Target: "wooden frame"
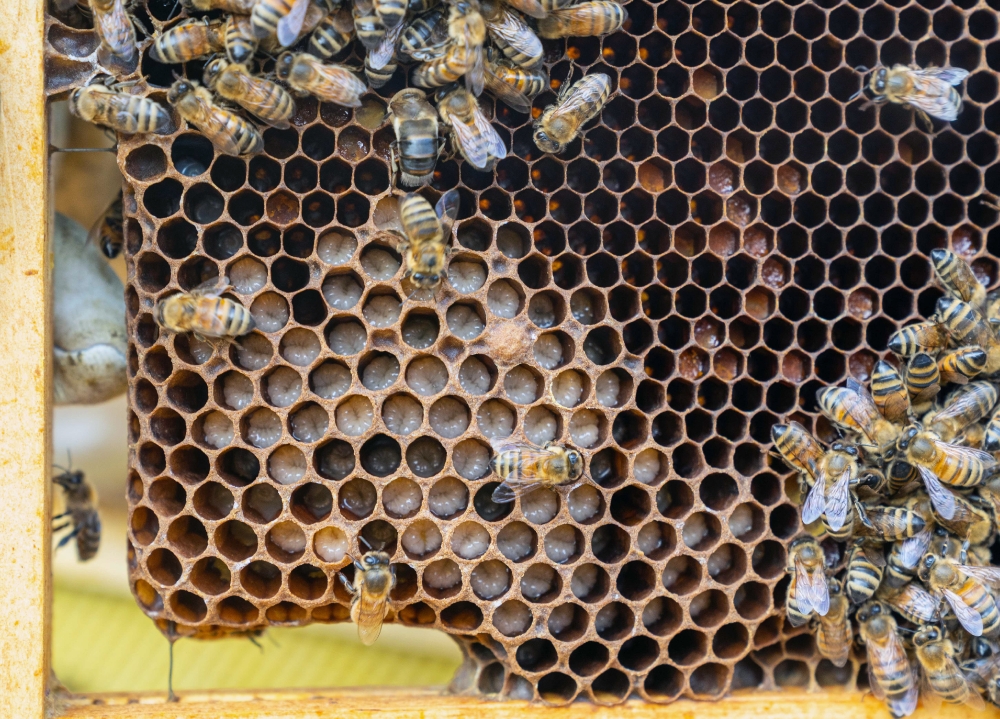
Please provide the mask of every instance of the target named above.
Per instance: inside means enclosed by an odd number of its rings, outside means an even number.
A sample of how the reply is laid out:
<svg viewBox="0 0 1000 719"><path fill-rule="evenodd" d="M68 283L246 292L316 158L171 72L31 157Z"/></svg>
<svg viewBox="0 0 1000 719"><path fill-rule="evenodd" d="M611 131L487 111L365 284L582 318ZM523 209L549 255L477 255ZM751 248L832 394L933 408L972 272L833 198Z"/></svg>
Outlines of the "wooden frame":
<svg viewBox="0 0 1000 719"><path fill-rule="evenodd" d="M742 692L716 703L680 701L665 706L634 701L611 708L580 703L562 708L452 696L438 688L183 694L179 703L166 704L163 695L112 694L75 697L59 692L50 681L51 608L50 455L51 391L49 298L52 261L47 243L48 211L48 133L44 86L44 0L0 0L0 499L0 536L4 541L0 570L0 719L42 719L46 717L241 717L249 719L324 717L462 718L503 719L522 716L645 719L722 718L817 719L821 717L889 717L882 702L856 692ZM940 710L922 710L918 713L948 719L969 716L966 707L947 706ZM1000 711L994 710L981 716L1000 717Z"/></svg>

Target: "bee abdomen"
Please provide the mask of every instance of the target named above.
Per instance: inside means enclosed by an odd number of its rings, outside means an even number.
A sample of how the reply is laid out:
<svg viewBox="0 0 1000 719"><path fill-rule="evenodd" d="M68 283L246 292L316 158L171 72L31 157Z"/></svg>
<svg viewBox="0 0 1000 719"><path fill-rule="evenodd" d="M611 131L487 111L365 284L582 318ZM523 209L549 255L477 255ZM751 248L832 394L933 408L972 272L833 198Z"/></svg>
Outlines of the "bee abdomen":
<svg viewBox="0 0 1000 719"><path fill-rule="evenodd" d="M288 0L262 0L254 6L251 15L251 21L254 33L257 37L262 39L276 34L278 24L282 18L289 14L292 8L292 2Z"/></svg>
<svg viewBox="0 0 1000 719"><path fill-rule="evenodd" d="M376 0L374 4L375 10L377 15L386 28L394 28L404 19L407 9L407 3L403 0Z"/></svg>
<svg viewBox="0 0 1000 719"><path fill-rule="evenodd" d="M225 42L227 55L230 61L237 63L244 63L250 60L256 52L258 43L251 24L249 16L232 15L227 22L225 33Z"/></svg>
<svg viewBox="0 0 1000 719"><path fill-rule="evenodd" d="M860 604L872 598L882 579L883 571L879 568L872 564L850 567L847 577L846 589L847 595L853 603Z"/></svg>
<svg viewBox="0 0 1000 719"><path fill-rule="evenodd" d="M91 559L96 554L99 549L101 537L101 523L99 515L96 511L89 511L77 526L78 530L76 541L79 560L84 561Z"/></svg>

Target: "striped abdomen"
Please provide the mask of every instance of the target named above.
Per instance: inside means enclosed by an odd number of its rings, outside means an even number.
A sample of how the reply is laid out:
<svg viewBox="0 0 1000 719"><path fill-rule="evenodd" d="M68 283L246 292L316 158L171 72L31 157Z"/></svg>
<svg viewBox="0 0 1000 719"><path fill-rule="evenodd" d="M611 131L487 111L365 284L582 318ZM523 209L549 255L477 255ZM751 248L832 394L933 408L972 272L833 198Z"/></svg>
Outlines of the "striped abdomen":
<svg viewBox="0 0 1000 719"><path fill-rule="evenodd" d="M257 49L258 41L254 33L249 15L230 15L226 22L224 38L227 55L230 61L237 63L245 63L252 59Z"/></svg>
<svg viewBox="0 0 1000 719"><path fill-rule="evenodd" d="M987 363L987 354L981 347L964 347L949 352L940 358L938 362L938 369L944 383L953 382L962 382L975 377L983 371Z"/></svg>
<svg viewBox="0 0 1000 719"><path fill-rule="evenodd" d="M122 0L110 0L110 2L92 2L94 21L94 27L103 45L114 55L127 62L135 56L136 50L136 38L134 29Z"/></svg>
<svg viewBox="0 0 1000 719"><path fill-rule="evenodd" d="M976 277L969 264L952 251L944 249L936 249L931 251L931 260L936 274L941 282L950 293L956 297L977 307L981 306L985 299L985 289ZM949 87L952 101L957 95L956 91Z"/></svg>
<svg viewBox="0 0 1000 719"><path fill-rule="evenodd" d="M857 552L851 559L848 565L848 571L846 579L846 594L854 604L860 604L871 599L882 580L883 568L879 567L867 560L862 552Z"/></svg>
<svg viewBox="0 0 1000 719"><path fill-rule="evenodd" d="M541 93L545 86L546 78L543 70L527 70L520 68L513 68L497 64L490 69L500 80L510 85L527 97L532 98Z"/></svg>
<svg viewBox="0 0 1000 719"><path fill-rule="evenodd" d="M412 21L403 31L400 42L401 51L408 54L421 49L432 43L436 35L443 32L444 24L443 20L448 11L443 8L438 8L427 14Z"/></svg>
<svg viewBox="0 0 1000 719"><path fill-rule="evenodd" d="M786 613L788 621L794 626L804 626L809 620L809 614L803 612L798 602L795 597L796 577L793 572L788 589L786 604Z"/></svg>
<svg viewBox="0 0 1000 719"><path fill-rule="evenodd" d="M462 45L453 44L446 54L442 57L432 61L423 63L414 70L412 78L414 84L420 87L429 88L438 87L457 81L464 75L471 65L470 55Z"/></svg>
<svg viewBox="0 0 1000 719"><path fill-rule="evenodd" d="M982 462L977 459L963 455L958 455L938 450L936 458L928 468L943 482L952 486L967 487L981 484L985 475L985 468Z"/></svg>
<svg viewBox="0 0 1000 719"><path fill-rule="evenodd" d="M911 402L916 401L920 405L933 398L928 395L936 394L941 378L937 363L930 354L921 352L913 355L904 371L904 380Z"/></svg>
<svg viewBox="0 0 1000 719"><path fill-rule="evenodd" d="M309 51L319 57L327 59L338 53L346 47L354 37L355 31L354 24L349 12L343 11L339 11L325 16L316 27L311 35L309 43ZM346 12L346 18L340 15L341 12Z"/></svg>
<svg viewBox="0 0 1000 719"><path fill-rule="evenodd" d="M123 93L102 94L106 99L100 122L125 134L142 134L146 133L169 134L175 129L170 115L167 110L156 102L143 97L127 95Z"/></svg>
<svg viewBox="0 0 1000 719"><path fill-rule="evenodd" d="M365 61L365 73L370 85L374 88L380 88L390 81L399 64L393 59L381 68L376 69L371 66L370 61L370 54Z"/></svg>
<svg viewBox="0 0 1000 719"><path fill-rule="evenodd" d="M76 539L78 555L81 561L89 560L99 551L102 527L100 517L96 510L89 508L85 510L73 513L73 525L76 532Z"/></svg>
<svg viewBox="0 0 1000 719"><path fill-rule="evenodd" d="M978 581L968 576L962 585L954 590L962 599L965 604L979 614L983 623L983 636L991 636L1000 630L1000 614L996 602L985 587Z"/></svg>
<svg viewBox="0 0 1000 719"><path fill-rule="evenodd" d="M254 328L254 321L248 309L234 301L221 297L217 298L203 298L199 300L191 329L201 335L213 337L238 336L245 334Z"/></svg>
<svg viewBox="0 0 1000 719"><path fill-rule="evenodd" d="M399 162L402 170L410 175L419 176L427 175L433 172L439 152L439 143L437 122L435 118L422 118L411 120L405 120L399 123L397 144L399 152Z"/></svg>
<svg viewBox="0 0 1000 719"><path fill-rule="evenodd" d="M442 232L441 224L433 208L427 200L418 195L411 194L404 197L399 206L400 219L407 237L411 243L436 239Z"/></svg>
<svg viewBox="0 0 1000 719"><path fill-rule="evenodd" d="M907 357L922 351L927 350L935 352L947 345L947 331L940 325L935 322L920 322L900 329L891 336L888 343L888 348L896 354Z"/></svg>
<svg viewBox="0 0 1000 719"><path fill-rule="evenodd" d="M891 706L892 700L902 698L911 691L914 685L914 678L905 653L901 651L894 657L895 661L886 661L884 657L877 661L872 661L871 650L869 648L869 668L873 677L885 694L887 701ZM877 643L877 640L869 639L868 643Z"/></svg>
<svg viewBox="0 0 1000 719"><path fill-rule="evenodd" d="M554 12L538 22L539 35L544 38L599 36L613 32L621 27L625 19L625 10L619 3L606 0L594 0L590 2L585 2Z"/></svg>
<svg viewBox="0 0 1000 719"><path fill-rule="evenodd" d="M982 318L971 304L945 296L940 298L937 305L938 321L947 328L955 340L961 343L968 343L977 344L985 348L988 346L988 342L991 331Z"/></svg>
<svg viewBox="0 0 1000 719"><path fill-rule="evenodd" d="M254 7L251 14L251 20L254 32L258 38L263 38L276 35L278 22L290 13L294 4L294 0L260 0Z"/></svg>
<svg viewBox="0 0 1000 719"><path fill-rule="evenodd" d="M239 73L238 82L228 86L225 81L219 83L218 90L226 97L236 102L256 116L273 126L283 129L289 127L289 120L295 112L295 104L290 94L281 86L268 80L252 76L245 73Z"/></svg>
<svg viewBox="0 0 1000 719"><path fill-rule="evenodd" d="M208 23L197 20L185 22L166 31L157 38L150 50L150 56L157 61L170 64L181 64L224 50L225 38L221 22L217 21Z"/></svg>
<svg viewBox="0 0 1000 719"><path fill-rule="evenodd" d="M374 9L379 18L384 25L388 29L394 28L402 22L406 14L407 8L407 4L406 0L374 0Z"/></svg>

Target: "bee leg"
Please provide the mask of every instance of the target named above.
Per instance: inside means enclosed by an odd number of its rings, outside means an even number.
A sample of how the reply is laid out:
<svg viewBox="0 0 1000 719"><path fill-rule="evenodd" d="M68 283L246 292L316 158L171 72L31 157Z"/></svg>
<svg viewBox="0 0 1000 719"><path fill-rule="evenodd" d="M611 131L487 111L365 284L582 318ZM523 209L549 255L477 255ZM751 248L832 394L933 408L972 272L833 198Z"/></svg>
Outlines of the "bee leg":
<svg viewBox="0 0 1000 719"><path fill-rule="evenodd" d="M356 591L354 587L346 577L342 574L338 572L337 576L346 589L352 596L356 594Z"/></svg>
<svg viewBox="0 0 1000 719"><path fill-rule="evenodd" d="M68 544L72 540L77 537L79 533L81 528L77 527L71 532L63 537L56 547L57 550Z"/></svg>
<svg viewBox="0 0 1000 719"><path fill-rule="evenodd" d="M927 132L932 133L933 131L933 124L928 115L922 110L917 109L915 110L917 118L920 120L921 124Z"/></svg>
<svg viewBox="0 0 1000 719"><path fill-rule="evenodd" d="M52 520L55 520L63 518L70 515L72 511L68 510L60 514L52 516Z"/></svg>
<svg viewBox="0 0 1000 719"><path fill-rule="evenodd" d="M168 685L167 702L176 702L179 700L173 690L173 685L174 651L174 646L175 640L170 640L169 643L168 678Z"/></svg>
<svg viewBox="0 0 1000 719"><path fill-rule="evenodd" d="M257 639L252 635L248 635L248 640L256 647L263 653L263 647Z"/></svg>
<svg viewBox="0 0 1000 719"><path fill-rule="evenodd" d="M391 583L391 588L395 588L397 580L396 569L396 565L390 565Z"/></svg>
<svg viewBox="0 0 1000 719"><path fill-rule="evenodd" d="M59 532L69 527L71 523L67 522L57 526L52 527L52 532L55 533Z"/></svg>

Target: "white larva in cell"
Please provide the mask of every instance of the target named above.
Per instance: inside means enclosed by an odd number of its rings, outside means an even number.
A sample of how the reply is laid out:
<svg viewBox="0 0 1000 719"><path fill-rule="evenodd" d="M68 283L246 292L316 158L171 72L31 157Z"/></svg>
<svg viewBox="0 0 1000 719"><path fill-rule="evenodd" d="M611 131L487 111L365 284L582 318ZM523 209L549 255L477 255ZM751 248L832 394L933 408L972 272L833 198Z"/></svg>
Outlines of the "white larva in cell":
<svg viewBox="0 0 1000 719"><path fill-rule="evenodd" d="M513 431L515 416L513 411L499 400L492 399L483 403L477 412L477 420L481 434L490 439L504 438L511 435Z"/></svg>
<svg viewBox="0 0 1000 719"><path fill-rule="evenodd" d="M467 487L458 480L452 477L447 477L434 484L428 495L428 507L431 513L440 518L450 518L464 511L468 507L469 496Z"/></svg>
<svg viewBox="0 0 1000 719"><path fill-rule="evenodd" d="M278 367L267 376L265 382L265 392L268 399L271 404L278 407L286 407L295 403L301 394L302 384L300 374L287 367Z"/></svg>
<svg viewBox="0 0 1000 719"><path fill-rule="evenodd" d="M433 345L438 335L439 328L436 317L425 315L411 315L403 322L402 337L406 344L416 349L425 349Z"/></svg>
<svg viewBox="0 0 1000 719"><path fill-rule="evenodd" d="M319 356L321 349L320 341L313 332L302 328L295 328L284 334L280 342L279 351L282 357L292 364L299 366L305 366L310 364Z"/></svg>
<svg viewBox="0 0 1000 719"><path fill-rule="evenodd" d="M470 575L470 585L477 596L483 599L494 599L504 594L510 587L512 575L508 567L498 560L489 560L475 566Z"/></svg>
<svg viewBox="0 0 1000 719"><path fill-rule="evenodd" d="M564 362L564 349L558 337L553 334L543 334L536 341L533 347L533 353L536 361L541 368L550 370L556 368Z"/></svg>
<svg viewBox="0 0 1000 719"><path fill-rule="evenodd" d="M271 491L253 491L253 489L247 491L244 497L245 505L260 517L264 522L269 522L276 518L282 511L282 502L278 493L266 485L257 485L255 489L267 489Z"/></svg>
<svg viewBox="0 0 1000 719"><path fill-rule="evenodd" d="M618 399L620 392L620 379L615 371L609 370L599 375L595 384L595 392L597 400L600 404L606 407L616 407L619 403Z"/></svg>
<svg viewBox="0 0 1000 719"><path fill-rule="evenodd" d="M403 534L400 541L403 548L409 555L416 557L425 557L438 551L441 547L442 539L440 532L434 524L426 520L418 520L410 525Z"/></svg>
<svg viewBox="0 0 1000 719"><path fill-rule="evenodd" d="M448 326L452 334L460 339L471 340L477 337L483 332L485 325L477 312L469 306L461 304L454 304L447 310L446 317Z"/></svg>
<svg viewBox="0 0 1000 719"><path fill-rule="evenodd" d="M406 478L398 478L387 485L383 491L382 496L383 505L387 513L391 516L398 518L410 516L418 511L422 502L422 496L420 488L413 480Z"/></svg>
<svg viewBox="0 0 1000 719"><path fill-rule="evenodd" d="M277 415L265 408L259 408L250 414L247 419L246 438L247 442L256 447L261 448L268 447L277 442L283 432L281 422Z"/></svg>
<svg viewBox="0 0 1000 719"><path fill-rule="evenodd" d="M511 637L523 634L530 627L532 620L532 615L527 606L518 601L508 601L495 610L492 619L492 624L501 634Z"/></svg>
<svg viewBox="0 0 1000 719"><path fill-rule="evenodd" d="M665 545L667 539L664 535L664 531L660 523L654 521L642 527L639 532L637 537L636 544L637 548L644 554L648 556L655 554Z"/></svg>
<svg viewBox="0 0 1000 719"><path fill-rule="evenodd" d="M306 545L306 538L304 532L295 524L291 522L280 522L270 529L267 535L271 542L284 552L288 554L295 555L304 552Z"/></svg>
<svg viewBox="0 0 1000 719"><path fill-rule="evenodd" d="M313 542L314 553L322 560L329 563L339 563L346 557L349 546L349 539L344 531L335 527L325 527L316 533Z"/></svg>
<svg viewBox="0 0 1000 719"><path fill-rule="evenodd" d="M526 438L533 444L540 446L555 439L558 433L558 421L555 415L545 407L533 407L525 416L523 429Z"/></svg>
<svg viewBox="0 0 1000 719"><path fill-rule="evenodd" d="M557 585L557 576L554 569L546 565L537 564L529 567L521 579L520 585L522 595L530 600L537 600L551 591Z"/></svg>
<svg viewBox="0 0 1000 719"><path fill-rule="evenodd" d="M453 397L443 397L434 403L429 412L429 421L432 429L439 435L448 439L456 438L463 434L470 424L470 415L468 407L461 401Z"/></svg>
<svg viewBox="0 0 1000 719"><path fill-rule="evenodd" d="M319 441L326 434L329 424L328 413L316 404L308 404L290 416L289 422L292 436L298 441L308 443Z"/></svg>
<svg viewBox="0 0 1000 719"><path fill-rule="evenodd" d="M202 430L205 444L215 448L220 449L230 444L234 437L234 428L232 423L228 417L220 412L216 411L211 411L204 418L202 426Z"/></svg>
<svg viewBox="0 0 1000 719"><path fill-rule="evenodd" d="M462 579L460 570L457 564L453 560L443 559L431 563L425 569L423 575L423 581L430 588L441 591L450 589L461 584Z"/></svg>
<svg viewBox="0 0 1000 719"><path fill-rule="evenodd" d="M754 514L751 505L744 504L737 507L730 516L728 522L730 530L734 537L738 538L742 538L753 530L754 526Z"/></svg>
<svg viewBox="0 0 1000 719"><path fill-rule="evenodd" d="M713 579L732 568L734 563L734 558L732 548L728 545L724 545L712 554L707 561L706 567L709 574Z"/></svg>
<svg viewBox="0 0 1000 719"><path fill-rule="evenodd" d="M287 301L282 296L272 292L267 292L257 297L251 305L250 310L257 328L264 332L276 332L286 325L289 318L289 309Z"/></svg>
<svg viewBox="0 0 1000 719"><path fill-rule="evenodd" d="M599 579L599 569L594 565L590 564L586 564L581 566L577 567L572 576L571 583L571 591L578 599L585 600L593 591L596 586Z"/></svg>
<svg viewBox="0 0 1000 719"><path fill-rule="evenodd" d="M388 354L381 354L372 359L362 372L362 384L368 389L374 391L386 389L396 382L399 376L400 366L396 357Z"/></svg>
<svg viewBox="0 0 1000 719"><path fill-rule="evenodd" d="M237 339L234 346L238 365L244 369L251 370L260 370L267 366L273 354L273 349L270 343L263 335L255 333Z"/></svg>
<svg viewBox="0 0 1000 719"><path fill-rule="evenodd" d="M238 292L245 295L254 293L264 287L268 278L266 265L255 259L250 257L244 257L231 265L228 271L229 281L232 287Z"/></svg>
<svg viewBox="0 0 1000 719"><path fill-rule="evenodd" d="M511 283L506 280L498 280L492 284L487 294L487 305L490 311L496 316L507 319L512 319L518 314L521 298Z"/></svg>
<svg viewBox="0 0 1000 719"><path fill-rule="evenodd" d="M362 253L361 262L363 270L373 279L377 281L385 281L391 279L397 272L401 264L397 258L387 250L377 247L369 247Z"/></svg>
<svg viewBox="0 0 1000 719"><path fill-rule="evenodd" d="M268 473L277 483L285 485L292 484L299 481L305 476L307 469L307 464L304 454L295 447L286 445L279 448L268 457Z"/></svg>
<svg viewBox="0 0 1000 719"><path fill-rule="evenodd" d="M497 549L508 559L515 562L520 561L532 555L536 547L537 537L535 532L526 524L520 521L511 523L502 528L497 536Z"/></svg>
<svg viewBox="0 0 1000 719"><path fill-rule="evenodd" d="M490 537L487 531L480 525L473 522L464 522L456 528L452 536L451 543L452 551L461 558L470 560L475 559L483 555L489 547Z"/></svg>
<svg viewBox="0 0 1000 719"><path fill-rule="evenodd" d="M222 380L223 396L226 406L235 410L239 410L247 408L253 402L253 384L247 377L237 372L229 371L223 376Z"/></svg>
<svg viewBox="0 0 1000 719"><path fill-rule="evenodd" d="M508 681L509 688L507 693L507 697L512 700L532 701L534 698L534 688L531 682L524 678L513 674Z"/></svg>
<svg viewBox="0 0 1000 719"><path fill-rule="evenodd" d="M547 623L549 631L554 635L558 636L571 626L575 618L576 612L575 606L571 604L564 604L553 609L550 614Z"/></svg>
<svg viewBox="0 0 1000 719"><path fill-rule="evenodd" d="M310 376L310 386L313 392L323 399L335 399L343 395L350 387L352 381L350 371L345 367L337 362L328 360L316 368Z"/></svg>
<svg viewBox="0 0 1000 719"><path fill-rule="evenodd" d="M459 373L459 382L463 389L474 395L480 395L488 392L492 383L492 378L486 364L476 357L469 357L462 363Z"/></svg>
<svg viewBox="0 0 1000 719"><path fill-rule="evenodd" d="M579 410L572 416L569 427L570 435L574 444L580 447L588 448L594 445L598 442L600 434L600 419L597 413L591 410Z"/></svg>
<svg viewBox="0 0 1000 719"><path fill-rule="evenodd" d="M400 300L392 295L377 295L366 300L363 310L363 315L371 326L378 328L388 327L397 322L400 316L401 306Z"/></svg>
<svg viewBox="0 0 1000 719"><path fill-rule="evenodd" d="M407 449L406 454L407 464L412 472L421 477L430 477L440 472L446 462L446 451L440 443L429 437L417 438Z"/></svg>
<svg viewBox="0 0 1000 719"><path fill-rule="evenodd" d="M201 340L196 337L192 336L187 338L188 346L188 351L193 362L200 365L208 361L212 356L214 352L214 348L212 344Z"/></svg>
<svg viewBox="0 0 1000 719"><path fill-rule="evenodd" d="M533 297L528 306L528 316L530 321L538 327L544 329L554 326L556 323L556 310L552 298L547 294L542 293Z"/></svg>
<svg viewBox="0 0 1000 719"><path fill-rule="evenodd" d="M340 265L348 263L359 245L354 237L335 231L329 231L320 236L317 245L317 256L325 263L331 265Z"/></svg>
<svg viewBox="0 0 1000 719"><path fill-rule="evenodd" d="M342 356L348 356L357 354L365 348L367 340L367 333L361 324L355 321L346 321L338 324L330 331L328 340L331 350L336 354Z"/></svg>
<svg viewBox="0 0 1000 719"><path fill-rule="evenodd" d="M421 357L411 362L408 366L406 372L406 381L410 388L422 396L431 396L440 392L445 388L448 380L448 372L443 362L435 357Z"/></svg>
<svg viewBox="0 0 1000 719"><path fill-rule="evenodd" d="M335 412L335 419L336 425L340 431L349 436L358 436L370 429L374 420L374 411L370 401L365 397L356 395L348 398L338 405Z"/></svg>
<svg viewBox="0 0 1000 719"><path fill-rule="evenodd" d="M608 605L596 614L594 621L594 627L597 632L601 634L613 627L618 619L619 613L618 607L614 605Z"/></svg>
<svg viewBox="0 0 1000 719"><path fill-rule="evenodd" d="M582 291L578 291L571 296L570 303L570 309L574 319L583 324L593 324L595 317L594 309L591 296L586 292Z"/></svg>
<svg viewBox="0 0 1000 719"><path fill-rule="evenodd" d="M595 516L600 510L602 498L597 489L592 484L583 484L570 492L567 502L568 510L573 519L581 523L586 522Z"/></svg>
<svg viewBox="0 0 1000 719"><path fill-rule="evenodd" d="M653 448L648 448L639 452L634 459L634 466L633 473L636 480L645 484L650 485L654 484L659 477L663 466L663 455L657 450Z"/></svg>
<svg viewBox="0 0 1000 719"><path fill-rule="evenodd" d="M682 532L682 537L685 545L691 548L699 546L711 530L705 520L705 515L701 513L696 513L686 518Z"/></svg>
<svg viewBox="0 0 1000 719"><path fill-rule="evenodd" d="M467 294L477 291L484 285L486 278L486 271L484 267L474 262L454 261L448 266L448 279L453 288L460 293Z"/></svg>
<svg viewBox="0 0 1000 719"><path fill-rule="evenodd" d="M527 252L529 243L527 238L520 235L516 230L514 226L501 225L497 230L497 248L507 257L513 259L518 259L524 256Z"/></svg>
<svg viewBox="0 0 1000 719"><path fill-rule="evenodd" d="M578 531L570 525L563 525L553 529L545 536L544 543L545 552L549 559L556 563L565 563L580 552Z"/></svg>
<svg viewBox="0 0 1000 719"><path fill-rule="evenodd" d="M579 404L582 398L584 386L582 374L575 370L567 370L557 375L552 384L552 395L554 400L560 405L564 407L573 407Z"/></svg>
<svg viewBox="0 0 1000 719"><path fill-rule="evenodd" d="M321 289L324 296L331 308L339 310L348 310L355 306L361 298L362 292L362 285L350 274L329 275L324 281Z"/></svg>
<svg viewBox="0 0 1000 719"><path fill-rule="evenodd" d="M520 497L521 512L527 520L535 524L543 524L552 520L558 512L559 506L559 498L555 492L547 488L540 488Z"/></svg>
<svg viewBox="0 0 1000 719"><path fill-rule="evenodd" d="M373 511L377 500L377 493L375 487L368 481L360 478L356 478L341 486L338 496L338 504L342 512L347 516L354 519L366 517Z"/></svg>
<svg viewBox="0 0 1000 719"><path fill-rule="evenodd" d="M353 471L356 465L356 460L353 448L342 440L334 440L319 448L315 454L315 461L317 469L323 477L338 480L344 479Z"/></svg>
<svg viewBox="0 0 1000 719"><path fill-rule="evenodd" d="M537 399L540 395L539 381L535 374L524 365L518 365L507 372L504 377L504 390L508 397L513 401L520 404L529 404Z"/></svg>
<svg viewBox="0 0 1000 719"><path fill-rule="evenodd" d="M467 439L458 443L453 450L452 461L456 471L465 479L474 480L481 478L489 471L489 463L490 457L488 449L482 444L473 439Z"/></svg>
<svg viewBox="0 0 1000 719"><path fill-rule="evenodd" d="M423 420L423 409L419 402L407 395L394 395L386 400L382 409L383 420L388 430L394 434L401 435L407 435L419 428Z"/></svg>

